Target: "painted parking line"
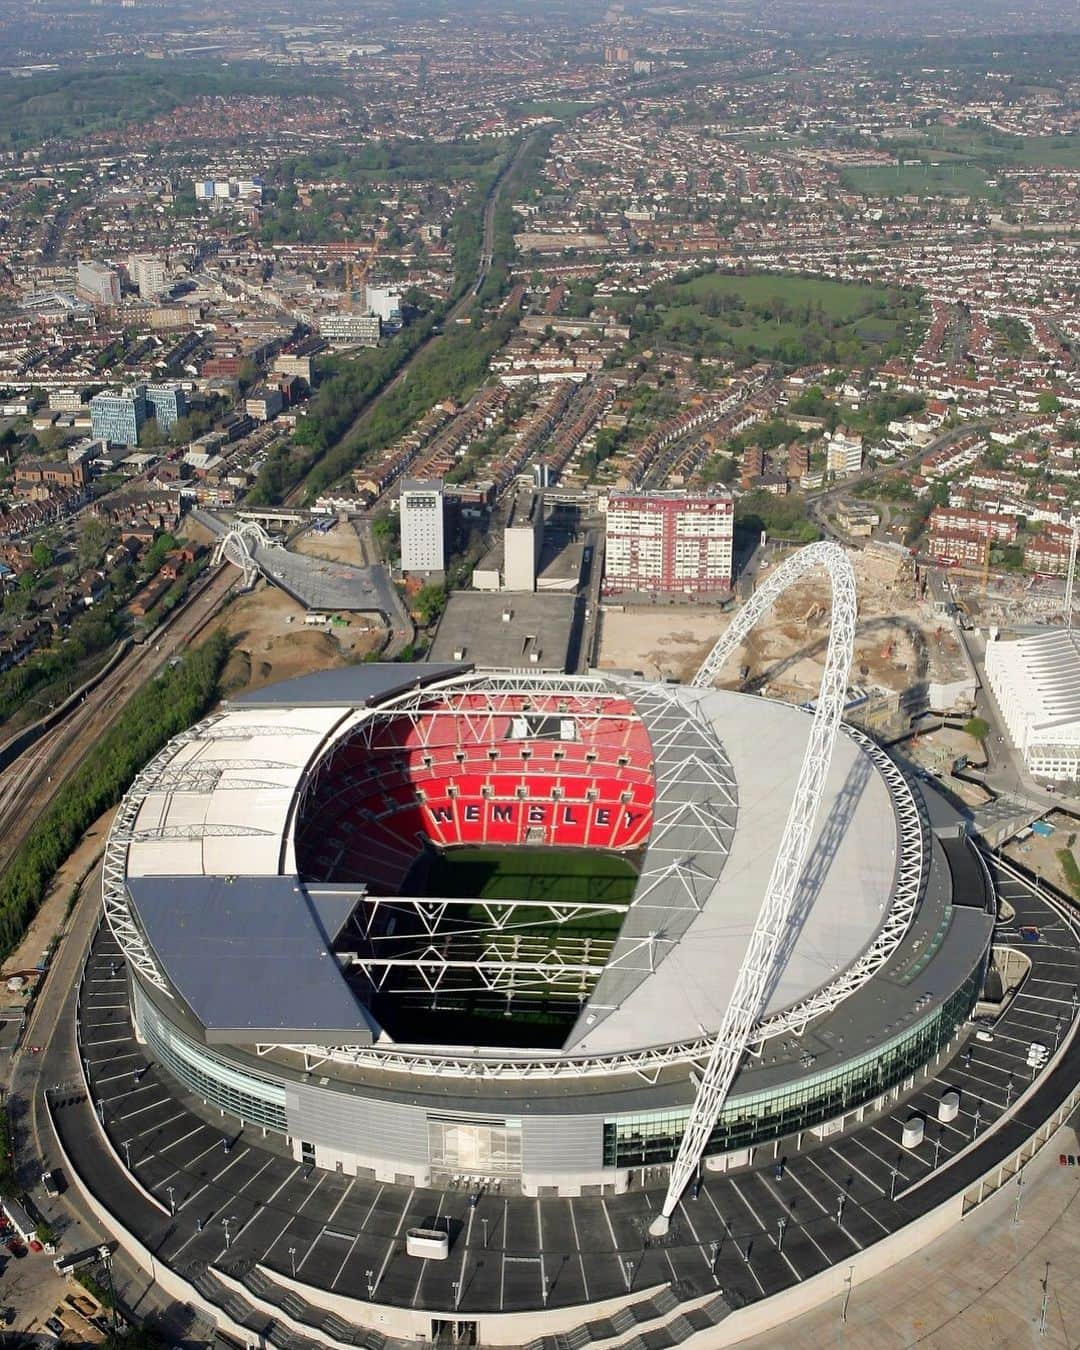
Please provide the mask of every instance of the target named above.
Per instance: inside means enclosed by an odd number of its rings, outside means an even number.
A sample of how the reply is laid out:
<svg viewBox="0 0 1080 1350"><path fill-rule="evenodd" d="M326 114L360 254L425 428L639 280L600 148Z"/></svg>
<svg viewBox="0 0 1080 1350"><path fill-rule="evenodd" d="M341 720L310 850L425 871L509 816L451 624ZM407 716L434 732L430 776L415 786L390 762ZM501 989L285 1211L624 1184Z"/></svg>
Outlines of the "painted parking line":
<svg viewBox="0 0 1080 1350"><path fill-rule="evenodd" d="M264 1209L269 1210L280 1193L285 1187L296 1175L300 1168L300 1164L296 1163L293 1169L284 1179L271 1195L264 1203Z"/></svg>
<svg viewBox="0 0 1080 1350"><path fill-rule="evenodd" d="M572 1230L579 1263L586 1302L590 1301L589 1288L584 1258L581 1248L581 1244L575 1217L572 1197L568 1202Z"/></svg>
<svg viewBox="0 0 1080 1350"><path fill-rule="evenodd" d="M154 1101L133 1111L117 1117L120 1122L125 1122L165 1104L173 1102L172 1098L165 1096Z"/></svg>
<svg viewBox="0 0 1080 1350"><path fill-rule="evenodd" d="M365 1229L385 1189L385 1184L380 1184L379 1188L365 1216L360 1225L361 1229Z"/></svg>
<svg viewBox="0 0 1080 1350"><path fill-rule="evenodd" d="M167 1126L175 1121L183 1118L186 1113L182 1110L160 1123L150 1125L136 1134L134 1138L141 1139L150 1134L155 1132L159 1132ZM165 1145L159 1152L164 1152L166 1148L173 1146L171 1145Z"/></svg>
<svg viewBox="0 0 1080 1350"><path fill-rule="evenodd" d="M163 1153L183 1143L197 1134L205 1127L200 1123L188 1132L169 1144L165 1144L160 1148L159 1153ZM174 1119L179 1119L188 1113L181 1111Z"/></svg>
<svg viewBox="0 0 1080 1350"><path fill-rule="evenodd" d="M277 1160L272 1154L261 1167L237 1188L236 1194L240 1195L254 1182Z"/></svg>
<svg viewBox="0 0 1080 1350"><path fill-rule="evenodd" d="M214 1148L219 1146L218 1141L215 1141L200 1153L194 1156L186 1165L182 1164L174 1169L165 1179L165 1182L169 1182L175 1177L189 1174L190 1169L194 1169L195 1165L208 1155Z"/></svg>
<svg viewBox="0 0 1080 1350"><path fill-rule="evenodd" d="M376 1291L382 1280L396 1245L398 1236L416 1190L411 1187L406 1198L393 1235L388 1245L373 1286Z"/></svg>
<svg viewBox="0 0 1080 1350"><path fill-rule="evenodd" d="M731 1177L730 1182L732 1189L748 1212L761 1229L767 1232L766 1226L760 1218L755 1209L749 1202L743 1194L738 1185L734 1177Z"/></svg>
<svg viewBox="0 0 1080 1350"><path fill-rule="evenodd" d="M419 1270L410 1303L415 1307L422 1285L425 1272L429 1263L421 1260ZM440 1192L438 1204L432 1226L433 1230L438 1230L440 1226L440 1221L442 1214L442 1209L445 1197L445 1192Z"/></svg>
<svg viewBox="0 0 1080 1350"><path fill-rule="evenodd" d="M333 1290L336 1286L348 1263L352 1256L362 1234L359 1230L353 1237L348 1250L337 1272L331 1282L330 1287Z"/></svg>

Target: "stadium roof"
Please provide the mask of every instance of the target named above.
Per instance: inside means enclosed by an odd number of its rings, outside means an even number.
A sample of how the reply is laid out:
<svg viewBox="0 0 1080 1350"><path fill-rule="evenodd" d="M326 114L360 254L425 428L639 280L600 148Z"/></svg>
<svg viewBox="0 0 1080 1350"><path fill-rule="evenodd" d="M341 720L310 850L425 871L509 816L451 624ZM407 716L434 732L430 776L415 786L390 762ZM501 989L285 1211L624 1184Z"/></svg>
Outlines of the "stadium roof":
<svg viewBox="0 0 1080 1350"><path fill-rule="evenodd" d="M126 875L134 909L169 978L217 1037L255 1036L295 1044L305 1006L313 1043L366 1043L372 1031L325 949L349 897L322 915L295 880L294 820L306 775L334 742L377 704L415 708L428 698L421 686L432 682L465 692L506 687L627 693L636 704L652 740L657 794L653 827L639 883L615 948L565 1046L570 1055L606 1055L696 1039L719 1025L764 894L811 722L809 714L783 704L724 691L523 672L471 672L459 663L435 667L361 665L288 683L236 702L173 742L140 778L141 798L127 844ZM891 789L867 750L844 734L837 743L788 942L787 963L768 1000L770 1013L800 1002L831 982L865 953L881 929L894 896L901 832ZM325 1003L310 992L275 1009L260 990L280 991L273 965L287 948L301 975L297 987L309 991L321 970L331 991ZM231 987L224 1005L209 991L217 981ZM201 928L209 937L201 947L192 937ZM218 923L216 902L227 907Z"/></svg>
<svg viewBox="0 0 1080 1350"><path fill-rule="evenodd" d="M149 943L168 970L174 986L204 1026L208 1043L336 1043L342 1040L369 1044L377 1028L349 989L330 946L333 934L327 930L340 923L340 905L329 926L320 913L321 903L308 896L294 877L182 877L131 878L128 889Z"/></svg>
<svg viewBox="0 0 1080 1350"><path fill-rule="evenodd" d="M1050 732L1054 727L1080 719L1080 631L1050 631L1013 641L994 643L995 663L1013 688L1023 692L1025 720L1041 732Z"/></svg>
<svg viewBox="0 0 1080 1350"><path fill-rule="evenodd" d="M737 820L724 866L678 933L672 934L669 917L638 892L622 932L655 931L655 941L622 968L610 963L577 1025L570 1049L605 1054L666 1041L691 1039L719 1024L763 898L794 789L812 719L801 710L768 700L721 691L678 688L679 700L697 705L720 740L731 765L738 794ZM898 830L889 790L864 749L842 734L837 741L788 939L786 964L768 999L766 1014L786 1008L826 985L869 946L889 907L898 860ZM703 819L685 842L685 858L698 864L714 837ZM687 889L669 881L670 901L687 914Z"/></svg>
<svg viewBox="0 0 1080 1350"><path fill-rule="evenodd" d="M413 688L420 688L471 669L468 663L363 663L306 675L244 694L232 702L237 706L294 707L361 707L373 705Z"/></svg>

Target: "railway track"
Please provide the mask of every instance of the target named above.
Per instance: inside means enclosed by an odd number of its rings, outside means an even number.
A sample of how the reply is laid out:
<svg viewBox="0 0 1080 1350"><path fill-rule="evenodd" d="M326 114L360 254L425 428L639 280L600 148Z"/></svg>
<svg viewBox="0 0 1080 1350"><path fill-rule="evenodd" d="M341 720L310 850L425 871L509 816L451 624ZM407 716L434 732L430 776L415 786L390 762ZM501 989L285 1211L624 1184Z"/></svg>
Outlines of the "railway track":
<svg viewBox="0 0 1080 1350"><path fill-rule="evenodd" d="M235 570L227 566L214 573L196 593L142 644L133 647L110 675L86 695L62 721L48 731L8 766L0 783L0 872L6 867L40 815L45 811L62 784L79 766L126 705L132 694L209 625L236 581Z"/></svg>

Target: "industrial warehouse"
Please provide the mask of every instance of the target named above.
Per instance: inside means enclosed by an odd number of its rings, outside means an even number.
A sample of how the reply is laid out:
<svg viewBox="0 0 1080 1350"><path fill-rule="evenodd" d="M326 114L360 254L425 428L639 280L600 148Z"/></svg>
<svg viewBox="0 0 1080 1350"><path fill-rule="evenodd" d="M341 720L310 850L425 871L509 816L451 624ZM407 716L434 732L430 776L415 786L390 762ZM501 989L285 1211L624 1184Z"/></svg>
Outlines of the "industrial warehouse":
<svg viewBox="0 0 1080 1350"><path fill-rule="evenodd" d="M898 1232L936 1192L939 1156L993 1145L991 1116L1007 1109L964 1089L973 1017L1025 1016L1022 962L994 943L998 900L991 871L946 800L906 775L871 739L841 723L854 620L854 590L843 552L828 544L807 548L776 570L731 624L691 685L656 684L610 673L574 676L449 664L367 664L289 681L236 699L169 744L138 778L111 827L103 873L105 912L82 1001L83 1054L106 1140L158 1206L193 1226L183 1248L224 1227L224 1247L196 1285L212 1303L245 1241L252 1244L241 1294L262 1306L302 1292L307 1322L336 1318L389 1339L455 1338L510 1345L584 1324L602 1304L661 1318L656 1291L669 1284L718 1321L807 1277ZM777 595L806 572L825 567L833 584L833 622L820 697L806 710L712 687L729 655ZM771 1205L804 1163L832 1179L820 1158L874 1134L844 1186L798 1181L822 1216ZM740 1195L764 1187L758 1222L768 1237L731 1244L739 1278L723 1275L722 1244L741 1230L713 1187ZM313 1229L297 1194L273 1214L278 1191L301 1184L340 1198ZM281 1184L264 1203L241 1192L235 1147ZM1043 981L1075 979L1076 952L1063 946ZM211 1142L186 1165L180 1160L194 1134ZM136 1108L126 1099L146 1089L166 1095ZM792 1264L800 1245L812 1256L812 1273ZM856 1202L862 1179L878 1193Z"/></svg>

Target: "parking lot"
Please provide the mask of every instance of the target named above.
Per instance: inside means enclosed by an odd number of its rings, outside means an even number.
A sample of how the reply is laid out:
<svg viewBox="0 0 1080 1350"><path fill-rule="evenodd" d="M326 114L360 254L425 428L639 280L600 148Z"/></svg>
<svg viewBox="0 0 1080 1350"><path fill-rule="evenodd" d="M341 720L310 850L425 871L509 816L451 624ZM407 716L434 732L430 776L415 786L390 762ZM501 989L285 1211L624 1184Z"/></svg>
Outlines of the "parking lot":
<svg viewBox="0 0 1080 1350"><path fill-rule="evenodd" d="M770 1154L753 1169L711 1178L683 1198L666 1239L649 1240L647 1230L663 1189L636 1189L625 1195L538 1200L468 1183L451 1190L417 1189L319 1171L293 1161L279 1140L206 1109L145 1058L132 1034L123 969L110 934L99 934L85 974L81 1033L97 1108L114 1150L108 1153L75 1084L54 1094L56 1124L82 1176L160 1258L195 1280L221 1270L243 1279L264 1298L295 1310L303 1302L272 1280L277 1274L319 1289L408 1308L476 1312L576 1305L670 1284L684 1297L721 1291L728 1307L765 1297L846 1259L970 1183L1020 1142L1064 1094L1059 1074L1034 1081L1025 1059L1033 1039L1054 1050L1075 1014L1080 965L1076 935L1062 917L1027 886L999 875L1000 888L1016 913L994 942L1018 945L1020 925L1037 924L1041 941L1022 947L1033 963L1029 976L985 1041L972 1037L950 1062L942 1064L905 1100L851 1133L826 1142L786 1140L781 1168ZM404 1233L410 1226L446 1227L452 1250L446 1262L420 1262L404 1253ZM924 1141L914 1150L901 1146L903 1126L917 1112L927 1120ZM950 1089L959 1093L959 1114L939 1124L937 1104ZM139 1194L124 1174L128 1167L156 1204ZM1065 1051L1075 1082L1077 1049Z"/></svg>

